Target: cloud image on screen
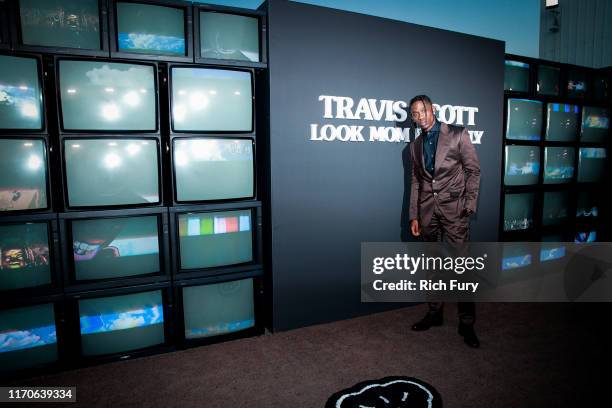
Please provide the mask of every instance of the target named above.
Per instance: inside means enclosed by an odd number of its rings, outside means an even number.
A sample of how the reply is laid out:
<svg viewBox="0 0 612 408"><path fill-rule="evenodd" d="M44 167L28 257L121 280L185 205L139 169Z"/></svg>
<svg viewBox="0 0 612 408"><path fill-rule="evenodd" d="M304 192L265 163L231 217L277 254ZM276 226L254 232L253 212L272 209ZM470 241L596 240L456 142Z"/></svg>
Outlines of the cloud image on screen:
<svg viewBox="0 0 612 408"><path fill-rule="evenodd" d="M163 306L159 304L157 305L148 305L138 309L126 310L115 313L108 313L91 316L84 315L80 317L81 334L90 334L130 329L154 325L163 323Z"/></svg>
<svg viewBox="0 0 612 408"><path fill-rule="evenodd" d="M0 129L39 130L43 128L42 102L42 91L38 71L38 61L34 58L0 55Z"/></svg>
<svg viewBox="0 0 612 408"><path fill-rule="evenodd" d="M47 208L47 162L44 142L39 139L10 139L0 139L0 211L15 211Z"/></svg>
<svg viewBox="0 0 612 408"><path fill-rule="evenodd" d="M259 45L259 26L258 19L253 17L214 12L200 12L200 50L202 58L225 59L254 62L258 62L260 58Z"/></svg>
<svg viewBox="0 0 612 408"><path fill-rule="evenodd" d="M28 223L26 224L4 225L0 226L0 290L7 290L51 284L48 234L48 228L46 223Z"/></svg>
<svg viewBox="0 0 612 408"><path fill-rule="evenodd" d="M7 330L0 332L0 353L10 352L20 350L44 346L56 343L57 342L55 325L50 325L48 326L32 328L28 330Z"/></svg>
<svg viewBox="0 0 612 408"><path fill-rule="evenodd" d="M545 148L544 172L544 183L549 184L570 183L574 175L574 171L575 167L574 162L574 148L566 147L549 147L551 146Z"/></svg>
<svg viewBox="0 0 612 408"><path fill-rule="evenodd" d="M118 39L118 49L122 51L140 53L170 55L185 55L186 46L185 35L185 18L183 9L138 3L117 2Z"/></svg>
<svg viewBox="0 0 612 408"><path fill-rule="evenodd" d="M236 210L238 211L181 214L178 216L181 269L191 269L236 264L250 262L253 258L253 237L251 223L251 210Z"/></svg>
<svg viewBox="0 0 612 408"><path fill-rule="evenodd" d="M526 255L515 256L502 258L502 270L507 270L519 268L527 266L532 263L532 254L524 254Z"/></svg>
<svg viewBox="0 0 612 408"><path fill-rule="evenodd" d="M158 166L158 146L155 140L129 139L71 139L64 141L64 147L68 200L70 206L100 206L142 204L159 203Z"/></svg>
<svg viewBox="0 0 612 408"><path fill-rule="evenodd" d="M506 138L513 140L540 140L541 136L542 125L543 103L539 101L510 98L507 103L507 113Z"/></svg>
<svg viewBox="0 0 612 408"><path fill-rule="evenodd" d="M99 7L99 0L19 0L22 43L28 45L97 50L101 50Z"/></svg>
<svg viewBox="0 0 612 408"><path fill-rule="evenodd" d="M156 216L148 216L144 217L129 217L72 221L73 253L75 266L76 280L82 280L124 277L158 272L160 270L159 253L158 221Z"/></svg>
<svg viewBox="0 0 612 408"><path fill-rule="evenodd" d="M583 110L581 132L581 142L605 142L608 136L610 127L610 113L608 109L596 107L584 107Z"/></svg>
<svg viewBox="0 0 612 408"><path fill-rule="evenodd" d="M163 301L162 290L85 299L78 301L82 351L84 355L105 355L150 347L163 343L165 338Z"/></svg>
<svg viewBox="0 0 612 408"><path fill-rule="evenodd" d="M540 152L539 147L529 146L505 146L505 167L504 184L509 185L525 185L536 184L538 181L540 166Z"/></svg>
<svg viewBox="0 0 612 408"><path fill-rule="evenodd" d="M543 262L560 259L566 255L566 248L562 246L561 247L545 248L540 249L540 261Z"/></svg>
<svg viewBox="0 0 612 408"><path fill-rule="evenodd" d="M192 201L230 199L253 197L254 193L253 141L249 139L215 139L201 138L199 139L174 139L174 168L176 180L176 192L178 201Z"/></svg>
<svg viewBox="0 0 612 408"><path fill-rule="evenodd" d="M59 60L59 68L62 121L63 129L71 130L109 131L113 130L150 132L156 130L156 105L155 74L153 66L137 64L90 61Z"/></svg>
<svg viewBox="0 0 612 408"><path fill-rule="evenodd" d="M172 112L172 126L174 131L197 132L225 131L230 132L251 132L253 127L253 112L252 81L251 72L225 69L175 67L171 68L171 80L172 94L171 98Z"/></svg>

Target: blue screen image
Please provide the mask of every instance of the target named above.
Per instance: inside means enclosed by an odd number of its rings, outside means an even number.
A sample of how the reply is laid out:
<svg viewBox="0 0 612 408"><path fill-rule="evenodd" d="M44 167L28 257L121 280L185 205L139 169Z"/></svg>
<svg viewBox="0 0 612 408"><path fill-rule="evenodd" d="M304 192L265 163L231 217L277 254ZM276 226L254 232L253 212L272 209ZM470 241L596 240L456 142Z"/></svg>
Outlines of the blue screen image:
<svg viewBox="0 0 612 408"><path fill-rule="evenodd" d="M26 330L6 330L0 333L0 353L33 348L57 343L56 333L56 329L55 325L50 325L41 327L33 328Z"/></svg>
<svg viewBox="0 0 612 408"><path fill-rule="evenodd" d="M115 331L150 326L157 324L163 323L164 319L163 314L163 305L153 305L138 309L125 311L118 313L110 313L93 316L82 316L80 319L81 335Z"/></svg>
<svg viewBox="0 0 612 408"><path fill-rule="evenodd" d="M540 252L540 261L544 262L547 261L554 260L562 258L566 255L566 248L564 247L557 247L555 248L542 248Z"/></svg>
<svg viewBox="0 0 612 408"><path fill-rule="evenodd" d="M532 254L526 254L524 255L517 256L502 258L502 270L506 270L519 268L527 266L532 263Z"/></svg>

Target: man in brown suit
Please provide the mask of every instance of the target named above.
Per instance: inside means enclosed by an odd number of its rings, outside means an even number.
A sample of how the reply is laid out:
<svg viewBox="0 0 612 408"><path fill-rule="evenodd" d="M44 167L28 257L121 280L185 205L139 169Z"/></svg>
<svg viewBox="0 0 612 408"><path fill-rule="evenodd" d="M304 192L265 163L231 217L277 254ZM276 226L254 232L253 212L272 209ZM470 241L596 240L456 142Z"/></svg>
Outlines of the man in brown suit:
<svg viewBox="0 0 612 408"><path fill-rule="evenodd" d="M459 243L469 241L469 218L476 210L480 179L480 166L476 151L465 128L437 122L430 98L425 95L419 95L412 99L409 106L412 119L421 130L421 135L411 144L412 174L409 214L411 234L416 237L421 236L425 241ZM475 307L474 302L459 302L458 306L459 320L459 334L463 336L465 343L472 347L479 347L479 341L474 331ZM416 331L422 331L442 324L443 302L430 302L428 314L411 328Z"/></svg>

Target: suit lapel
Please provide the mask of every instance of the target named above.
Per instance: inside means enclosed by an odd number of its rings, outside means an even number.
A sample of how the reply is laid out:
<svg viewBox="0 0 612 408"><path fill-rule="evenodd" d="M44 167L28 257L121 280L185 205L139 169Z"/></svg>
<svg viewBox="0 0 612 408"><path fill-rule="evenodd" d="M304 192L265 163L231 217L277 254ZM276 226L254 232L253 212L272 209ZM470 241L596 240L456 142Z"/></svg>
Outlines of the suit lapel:
<svg viewBox="0 0 612 408"><path fill-rule="evenodd" d="M416 148L415 154L419 164L422 169L423 169L424 173L431 176L431 175L427 170L425 166L424 160L423 147L424 134L423 133L415 140L414 145L415 150Z"/></svg>
<svg viewBox="0 0 612 408"><path fill-rule="evenodd" d="M444 160L449 150L450 146L450 130L447 124L441 123L438 137L438 141L436 150L434 166L435 166L434 172L436 173L438 169Z"/></svg>

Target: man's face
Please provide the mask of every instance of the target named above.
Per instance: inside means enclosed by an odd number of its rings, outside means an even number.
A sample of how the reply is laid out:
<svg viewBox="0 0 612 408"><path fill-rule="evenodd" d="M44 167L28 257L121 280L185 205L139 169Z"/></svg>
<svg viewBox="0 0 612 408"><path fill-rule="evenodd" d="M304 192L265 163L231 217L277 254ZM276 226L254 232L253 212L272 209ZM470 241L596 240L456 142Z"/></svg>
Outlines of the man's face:
<svg viewBox="0 0 612 408"><path fill-rule="evenodd" d="M411 116L414 122L421 128L426 131L427 131L433 126L434 122L434 115L432 106L430 104L426 104L422 101L417 101L412 104L411 109Z"/></svg>

